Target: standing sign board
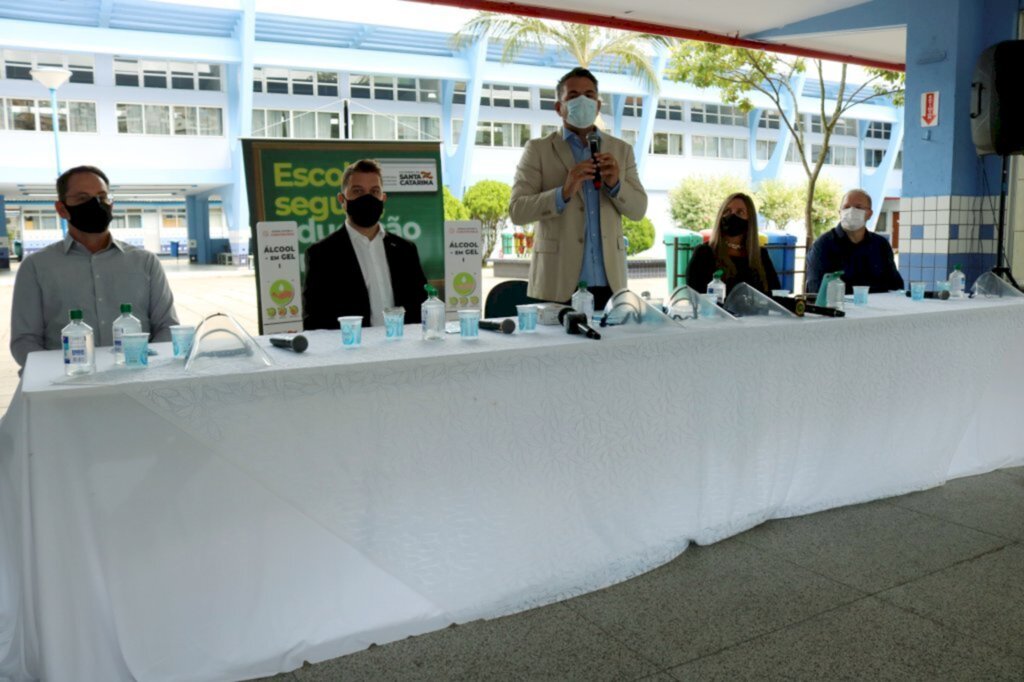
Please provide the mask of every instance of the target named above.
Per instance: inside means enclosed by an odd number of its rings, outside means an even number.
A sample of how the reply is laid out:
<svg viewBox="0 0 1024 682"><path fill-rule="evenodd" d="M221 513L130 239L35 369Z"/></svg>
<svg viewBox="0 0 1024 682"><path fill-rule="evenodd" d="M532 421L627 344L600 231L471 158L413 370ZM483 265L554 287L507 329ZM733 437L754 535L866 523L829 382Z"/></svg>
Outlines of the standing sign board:
<svg viewBox="0 0 1024 682"><path fill-rule="evenodd" d="M298 256L298 227L295 221L278 222L258 222L256 229L257 235L259 271L260 327L263 333L281 333L302 331L302 306L300 272Z"/></svg>
<svg viewBox="0 0 1024 682"><path fill-rule="evenodd" d="M370 141L366 142L264 139L244 139L242 143L245 162L252 234L257 253L263 253L258 223L292 221L296 222L300 289L305 276L305 252L308 247L344 226L345 214L338 199L343 172L348 165L364 158L374 159L382 166L383 190L387 195L381 225L387 231L409 240L416 245L424 271L429 282L444 293L445 248L442 186L439 143ZM261 333L265 333L263 314L274 304L264 300L263 286L259 290ZM262 265L257 257L257 270Z"/></svg>
<svg viewBox="0 0 1024 682"><path fill-rule="evenodd" d="M482 301L482 288L481 284L482 264L481 223L477 220L469 221L449 221L445 223L446 247L445 274L446 273L445 292L446 310L450 312L462 308L480 308Z"/></svg>

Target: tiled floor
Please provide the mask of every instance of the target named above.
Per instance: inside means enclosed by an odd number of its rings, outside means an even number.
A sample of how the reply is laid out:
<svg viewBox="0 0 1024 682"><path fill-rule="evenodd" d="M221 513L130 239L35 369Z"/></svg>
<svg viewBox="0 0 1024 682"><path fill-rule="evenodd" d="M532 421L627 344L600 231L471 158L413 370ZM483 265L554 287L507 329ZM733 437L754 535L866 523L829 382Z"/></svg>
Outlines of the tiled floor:
<svg viewBox="0 0 1024 682"><path fill-rule="evenodd" d="M951 482L930 491L768 523L715 545L690 548L671 563L627 582L571 600L500 619L468 623L301 668L269 679L286 682L399 680L1024 680L1024 467Z"/></svg>

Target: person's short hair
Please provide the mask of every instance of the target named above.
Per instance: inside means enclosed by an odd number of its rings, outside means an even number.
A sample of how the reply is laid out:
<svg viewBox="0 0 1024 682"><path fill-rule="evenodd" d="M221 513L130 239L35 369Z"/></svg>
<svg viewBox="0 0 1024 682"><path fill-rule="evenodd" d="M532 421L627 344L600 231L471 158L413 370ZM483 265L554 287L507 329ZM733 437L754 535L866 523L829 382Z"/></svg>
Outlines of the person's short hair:
<svg viewBox="0 0 1024 682"><path fill-rule="evenodd" d="M843 204L848 196L852 194L858 194L863 196L866 198L869 205L869 209L873 209L873 202L870 194L865 190L861 188L854 188L844 193L841 198L839 208L841 209Z"/></svg>
<svg viewBox="0 0 1024 682"><path fill-rule="evenodd" d="M71 178L76 175L86 173L94 174L102 179L109 189L110 183L108 178L104 172L97 167L88 165L82 165L71 168L60 175L56 181L56 188L58 199L61 203L65 203L69 183Z"/></svg>
<svg viewBox="0 0 1024 682"><path fill-rule="evenodd" d="M349 183L351 176L355 173L372 173L377 175L382 178L382 169L377 161L370 159L362 159L349 165L345 170L342 177L341 188L341 192L344 193Z"/></svg>
<svg viewBox="0 0 1024 682"><path fill-rule="evenodd" d="M564 93L564 86L567 80L578 77L583 77L591 80L594 84L595 90L598 90L598 81L591 71L583 67L576 67L561 77L556 86L556 96L560 101Z"/></svg>

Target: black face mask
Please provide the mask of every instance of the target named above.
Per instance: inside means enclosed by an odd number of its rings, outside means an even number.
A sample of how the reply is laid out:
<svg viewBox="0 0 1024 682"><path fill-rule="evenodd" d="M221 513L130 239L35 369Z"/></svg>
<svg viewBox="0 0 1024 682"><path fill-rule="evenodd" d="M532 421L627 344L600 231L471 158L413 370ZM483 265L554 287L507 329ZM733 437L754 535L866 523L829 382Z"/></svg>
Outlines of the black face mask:
<svg viewBox="0 0 1024 682"><path fill-rule="evenodd" d="M369 228L377 224L383 212L384 206L384 202L371 194L365 194L357 198L346 200L345 210L349 218L356 227Z"/></svg>
<svg viewBox="0 0 1024 682"><path fill-rule="evenodd" d="M112 206L102 201L96 196L84 203L73 206L64 205L69 215L69 223L82 232L96 234L104 232L112 221Z"/></svg>
<svg viewBox="0 0 1024 682"><path fill-rule="evenodd" d="M721 222L721 230L727 236L734 237L742 235L747 232L749 225L748 220L743 218L736 214L732 214L723 218Z"/></svg>

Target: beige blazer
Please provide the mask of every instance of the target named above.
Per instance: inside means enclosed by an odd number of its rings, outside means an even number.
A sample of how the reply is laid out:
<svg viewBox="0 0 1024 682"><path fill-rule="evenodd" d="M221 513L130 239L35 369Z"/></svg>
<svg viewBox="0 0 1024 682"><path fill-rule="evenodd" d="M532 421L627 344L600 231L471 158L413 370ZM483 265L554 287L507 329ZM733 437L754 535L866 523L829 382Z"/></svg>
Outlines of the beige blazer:
<svg viewBox="0 0 1024 682"><path fill-rule="evenodd" d="M561 215L557 212L555 194L560 192L568 173L576 164L569 144L563 137L563 128L546 136L528 141L516 171L510 204L510 218L516 226L536 223L533 254L529 274L528 296L544 300L568 301L577 285L583 262L585 221L583 189L570 199ZM620 170L620 189L614 199L603 189L600 198L600 225L605 268L610 288L617 291L626 287L625 249L621 216L636 220L645 216L648 198L638 176L633 150L629 144L606 133L602 133L602 151L612 154L618 162Z"/></svg>

